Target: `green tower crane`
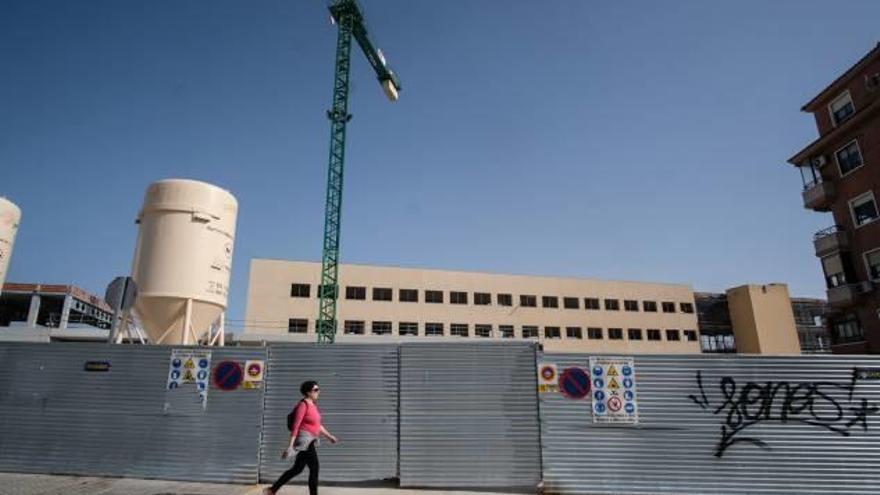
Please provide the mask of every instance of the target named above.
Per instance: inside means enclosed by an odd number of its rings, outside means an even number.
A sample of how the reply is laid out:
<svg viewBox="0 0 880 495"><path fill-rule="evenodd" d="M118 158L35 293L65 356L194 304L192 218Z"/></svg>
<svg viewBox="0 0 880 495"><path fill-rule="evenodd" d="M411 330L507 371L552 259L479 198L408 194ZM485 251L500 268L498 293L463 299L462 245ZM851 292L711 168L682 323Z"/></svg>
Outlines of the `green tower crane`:
<svg viewBox="0 0 880 495"><path fill-rule="evenodd" d="M332 18L338 28L332 108L327 113L331 123L331 133L325 211L321 281L318 291L319 301L319 314L316 327L318 343L334 343L337 325L338 271L342 196L345 149L346 127L351 117L348 111L351 42L354 36L374 70L387 97L392 101L397 101L400 86L398 78L389 68L381 51L375 47L368 35L363 16L363 11L355 0L334 0L328 5Z"/></svg>

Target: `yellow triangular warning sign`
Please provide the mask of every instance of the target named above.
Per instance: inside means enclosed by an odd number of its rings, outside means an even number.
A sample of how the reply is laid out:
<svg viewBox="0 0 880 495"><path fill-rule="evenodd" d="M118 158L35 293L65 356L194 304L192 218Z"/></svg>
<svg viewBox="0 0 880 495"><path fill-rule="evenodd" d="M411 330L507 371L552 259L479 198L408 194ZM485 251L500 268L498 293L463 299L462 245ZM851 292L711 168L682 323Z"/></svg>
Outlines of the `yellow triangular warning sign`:
<svg viewBox="0 0 880 495"><path fill-rule="evenodd" d="M182 379L186 382L193 382L195 381L195 377L192 372L190 369L186 370Z"/></svg>
<svg viewBox="0 0 880 495"><path fill-rule="evenodd" d="M192 359L188 359L184 365L184 368L189 369L191 369L195 367L195 365Z"/></svg>
<svg viewBox="0 0 880 495"><path fill-rule="evenodd" d="M611 378L608 387L611 390L616 390L620 388L619 384L615 378Z"/></svg>
<svg viewBox="0 0 880 495"><path fill-rule="evenodd" d="M618 376L618 371L617 371L615 366L613 365L611 365L607 373L607 375L612 377L614 376Z"/></svg>

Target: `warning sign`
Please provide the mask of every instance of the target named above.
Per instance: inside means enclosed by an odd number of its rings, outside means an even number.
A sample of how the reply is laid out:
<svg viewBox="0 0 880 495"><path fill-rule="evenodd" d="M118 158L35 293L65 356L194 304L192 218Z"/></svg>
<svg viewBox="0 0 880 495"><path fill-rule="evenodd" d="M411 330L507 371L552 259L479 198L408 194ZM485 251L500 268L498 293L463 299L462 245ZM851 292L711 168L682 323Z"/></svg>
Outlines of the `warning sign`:
<svg viewBox="0 0 880 495"><path fill-rule="evenodd" d="M206 409L208 390L208 373L210 368L211 352L209 351L186 349L172 349L170 358L168 378L166 387L167 391L185 388L192 388L198 392L200 404Z"/></svg>
<svg viewBox="0 0 880 495"><path fill-rule="evenodd" d="M590 368L593 378L592 402L593 422L599 424L618 424L625 425L638 423L638 413L634 359L630 357L590 357Z"/></svg>
<svg viewBox="0 0 880 495"><path fill-rule="evenodd" d="M245 382L259 382L263 380L264 368L264 362L261 360L248 360L245 364L245 369L246 373L244 379Z"/></svg>
<svg viewBox="0 0 880 495"><path fill-rule="evenodd" d="M248 390L260 389L262 384L265 365L263 360L249 360L245 362L245 369L244 380L242 384L242 388Z"/></svg>
<svg viewBox="0 0 880 495"><path fill-rule="evenodd" d="M538 389L539 393L544 393L559 392L559 386L557 382L558 376L558 372L557 365L553 363L539 363L537 368L538 372Z"/></svg>

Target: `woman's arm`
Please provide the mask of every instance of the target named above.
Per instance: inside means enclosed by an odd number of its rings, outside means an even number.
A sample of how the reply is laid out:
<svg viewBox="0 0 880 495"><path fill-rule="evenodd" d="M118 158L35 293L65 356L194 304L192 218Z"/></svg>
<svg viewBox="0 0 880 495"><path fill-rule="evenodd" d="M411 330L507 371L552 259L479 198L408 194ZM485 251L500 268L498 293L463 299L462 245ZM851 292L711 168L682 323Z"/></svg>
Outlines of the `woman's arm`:
<svg viewBox="0 0 880 495"><path fill-rule="evenodd" d="M338 442L338 438L334 436L322 425L320 429L320 434L324 435L330 442L334 444Z"/></svg>
<svg viewBox="0 0 880 495"><path fill-rule="evenodd" d="M293 427L291 429L291 434L290 438L289 445L292 448L294 445L295 440L298 435L306 413L307 406L305 406L305 402L300 402L296 407Z"/></svg>

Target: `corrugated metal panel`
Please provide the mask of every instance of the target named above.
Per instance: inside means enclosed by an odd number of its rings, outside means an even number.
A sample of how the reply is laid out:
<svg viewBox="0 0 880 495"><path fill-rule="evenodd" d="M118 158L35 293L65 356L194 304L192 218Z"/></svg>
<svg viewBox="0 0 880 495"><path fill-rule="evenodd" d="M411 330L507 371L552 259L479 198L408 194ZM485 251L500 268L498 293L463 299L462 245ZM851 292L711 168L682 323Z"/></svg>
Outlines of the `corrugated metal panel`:
<svg viewBox="0 0 880 495"><path fill-rule="evenodd" d="M317 380L322 389L319 404L324 426L341 440L339 444L332 445L325 441L319 449L322 481L358 481L396 478L397 470L398 353L395 345L354 345L336 344L332 346L309 344L287 345L274 345L269 348L269 356L260 475L261 481L272 482L291 465L291 461L281 461L280 454L290 440L285 418L301 397L299 386L305 380ZM301 476L296 482L302 482L306 476Z"/></svg>
<svg viewBox="0 0 880 495"><path fill-rule="evenodd" d="M240 390L226 392L213 388L209 391L207 410L190 406L177 395L165 393L171 347L68 343L34 344L2 343L0 347L0 471L104 475L203 481L254 483L257 478L262 390ZM224 360L265 359L265 348L212 348L212 365ZM85 361L109 361L112 367L109 372L85 372ZM197 393L192 394L192 402L197 403Z"/></svg>
<svg viewBox="0 0 880 495"><path fill-rule="evenodd" d="M402 486L453 487L534 488L540 480L539 432L536 399L535 347L530 344L480 344L463 343L459 344L402 344L401 349L401 453L400 480Z"/></svg>
<svg viewBox="0 0 880 495"><path fill-rule="evenodd" d="M636 427L593 425L590 400L573 401L556 394L541 394L541 424L545 494L875 494L880 492L880 422L880 380L853 380L854 367L880 367L880 359L864 357L822 356L801 357L635 356L640 424ZM541 360L558 363L561 370L569 366L588 367L588 355L546 354ZM726 431L732 444L725 451L720 443ZM702 378L702 393L697 381L698 371Z"/></svg>

